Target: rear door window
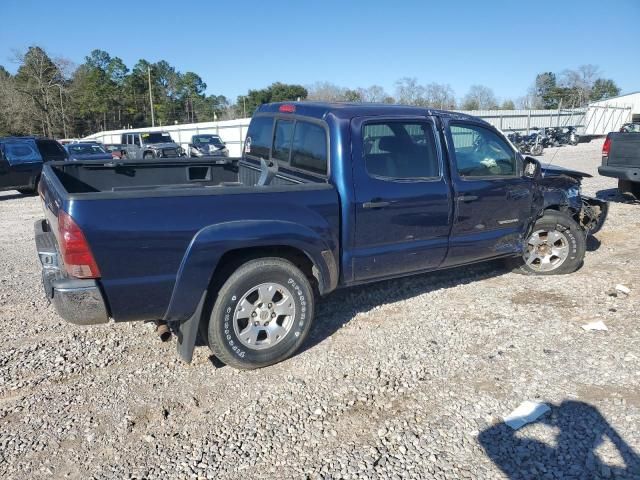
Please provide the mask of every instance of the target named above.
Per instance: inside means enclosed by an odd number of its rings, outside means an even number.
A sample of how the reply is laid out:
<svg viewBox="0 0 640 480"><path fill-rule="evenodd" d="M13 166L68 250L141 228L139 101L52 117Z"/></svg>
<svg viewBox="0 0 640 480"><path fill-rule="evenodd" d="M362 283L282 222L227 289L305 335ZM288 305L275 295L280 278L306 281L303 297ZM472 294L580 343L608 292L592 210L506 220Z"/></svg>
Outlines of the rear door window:
<svg viewBox="0 0 640 480"><path fill-rule="evenodd" d="M327 141L325 129L319 125L303 121L297 121L295 125L291 156L291 166L315 173L320 174L327 174Z"/></svg>
<svg viewBox="0 0 640 480"><path fill-rule="evenodd" d="M440 176L439 160L436 149L435 139L432 126L427 122L388 121L383 123L369 123L364 125L363 132L363 148L366 171L372 176L385 179L408 179L435 178Z"/></svg>
<svg viewBox="0 0 640 480"><path fill-rule="evenodd" d="M249 128L245 142L244 153L249 157L269 159L270 155L270 151L272 142L273 125L274 117L266 116L259 116L252 119Z"/></svg>

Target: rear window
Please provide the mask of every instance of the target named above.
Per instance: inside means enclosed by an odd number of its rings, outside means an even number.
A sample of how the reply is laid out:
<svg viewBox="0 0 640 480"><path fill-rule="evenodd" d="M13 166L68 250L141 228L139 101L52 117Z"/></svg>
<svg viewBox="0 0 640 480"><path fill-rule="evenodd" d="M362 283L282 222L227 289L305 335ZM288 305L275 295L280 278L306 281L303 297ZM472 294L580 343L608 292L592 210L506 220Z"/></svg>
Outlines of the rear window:
<svg viewBox="0 0 640 480"><path fill-rule="evenodd" d="M291 166L320 174L326 174L327 170L327 142L325 130L319 125L302 121L296 121L291 156Z"/></svg>
<svg viewBox="0 0 640 480"><path fill-rule="evenodd" d="M245 143L245 154L252 157L268 159L270 155L270 150L272 141L273 117L254 117L250 124Z"/></svg>
<svg viewBox="0 0 640 480"><path fill-rule="evenodd" d="M13 166L25 163L38 163L42 162L42 158L33 140L18 140L14 141L8 141L5 143L0 144L0 150L1 148L9 164Z"/></svg>
<svg viewBox="0 0 640 480"><path fill-rule="evenodd" d="M72 144L67 147L71 153L82 155L98 154L107 152L101 146L96 144Z"/></svg>
<svg viewBox="0 0 640 480"><path fill-rule="evenodd" d="M290 120L278 120L276 124L272 154L272 158L286 162L289 162L289 155L291 147L291 142L294 122Z"/></svg>

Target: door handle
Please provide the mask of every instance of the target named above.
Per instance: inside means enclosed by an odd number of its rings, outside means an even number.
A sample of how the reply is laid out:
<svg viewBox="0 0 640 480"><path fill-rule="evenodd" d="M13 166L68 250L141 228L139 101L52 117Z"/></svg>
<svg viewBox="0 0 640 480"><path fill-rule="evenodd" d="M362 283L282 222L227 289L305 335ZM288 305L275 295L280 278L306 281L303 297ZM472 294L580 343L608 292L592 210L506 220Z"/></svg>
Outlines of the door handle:
<svg viewBox="0 0 640 480"><path fill-rule="evenodd" d="M478 200L478 196L472 195L461 195L457 197L457 200L464 202L470 202Z"/></svg>
<svg viewBox="0 0 640 480"><path fill-rule="evenodd" d="M368 202L364 202L363 204L363 208L367 209L371 209L387 207L391 204L391 202L385 201L378 201L377 199Z"/></svg>

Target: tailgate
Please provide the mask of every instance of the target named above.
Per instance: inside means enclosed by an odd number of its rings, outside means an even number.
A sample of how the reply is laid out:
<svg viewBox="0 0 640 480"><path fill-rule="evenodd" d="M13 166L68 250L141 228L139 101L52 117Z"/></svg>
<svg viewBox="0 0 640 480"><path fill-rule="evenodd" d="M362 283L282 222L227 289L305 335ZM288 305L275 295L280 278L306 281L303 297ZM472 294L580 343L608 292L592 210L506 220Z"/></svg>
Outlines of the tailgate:
<svg viewBox="0 0 640 480"><path fill-rule="evenodd" d="M58 218L59 210L63 208L64 203L67 193L62 185L49 165L45 164L39 184L38 190L42 203L45 218L49 225L50 230L57 238L58 232Z"/></svg>
<svg viewBox="0 0 640 480"><path fill-rule="evenodd" d="M615 133L610 134L611 142L608 161L607 164L611 166L617 166L640 167L640 134L636 133Z"/></svg>

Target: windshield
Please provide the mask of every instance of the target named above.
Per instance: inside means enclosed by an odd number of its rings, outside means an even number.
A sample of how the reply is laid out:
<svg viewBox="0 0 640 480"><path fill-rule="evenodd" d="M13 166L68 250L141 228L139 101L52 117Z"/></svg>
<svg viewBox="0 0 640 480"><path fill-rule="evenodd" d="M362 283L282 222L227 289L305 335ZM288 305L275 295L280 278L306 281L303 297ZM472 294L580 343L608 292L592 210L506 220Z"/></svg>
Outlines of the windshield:
<svg viewBox="0 0 640 480"><path fill-rule="evenodd" d="M630 124L627 124L623 125L623 127L622 131L628 133L640 133L640 123L634 123Z"/></svg>
<svg viewBox="0 0 640 480"><path fill-rule="evenodd" d="M142 133L141 135L143 143L147 144L162 143L169 143L173 142L172 138L168 133L160 132L151 132L149 133Z"/></svg>
<svg viewBox="0 0 640 480"><path fill-rule="evenodd" d="M72 144L67 146L70 153L79 155L102 154L106 153L102 146L95 144Z"/></svg>
<svg viewBox="0 0 640 480"><path fill-rule="evenodd" d="M199 135L193 137L193 143L197 145L198 144L212 144L216 146L222 146L225 144L221 140L219 136L213 135Z"/></svg>

